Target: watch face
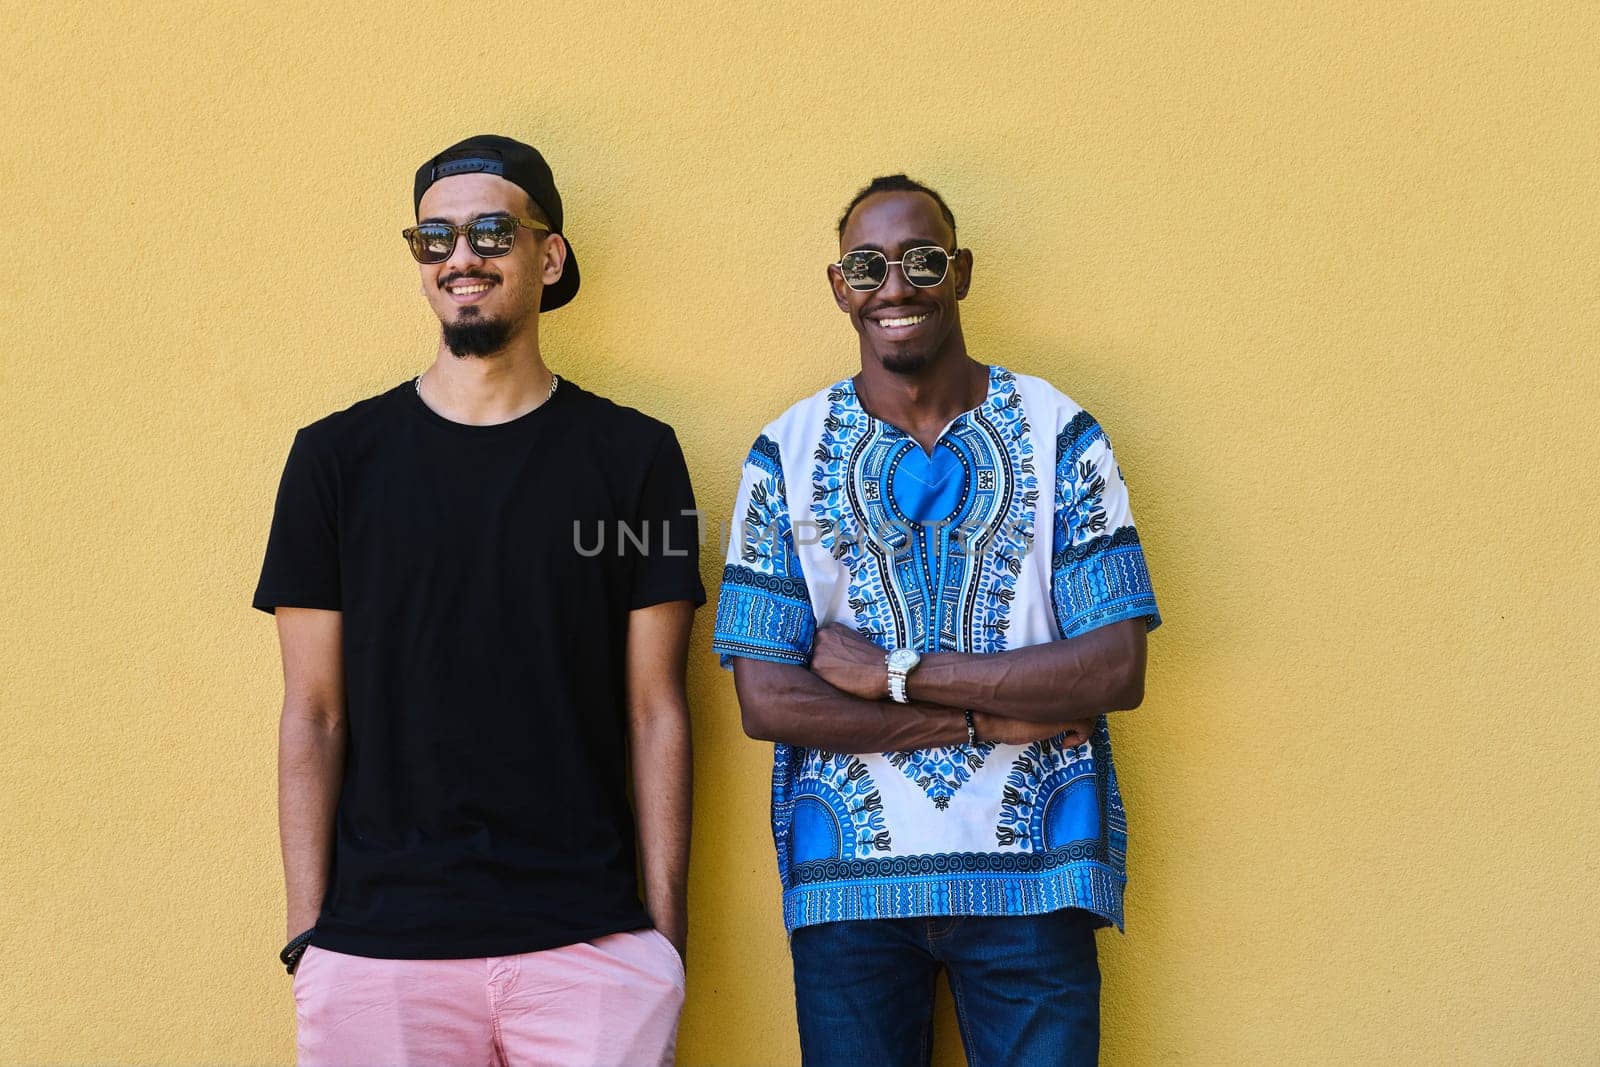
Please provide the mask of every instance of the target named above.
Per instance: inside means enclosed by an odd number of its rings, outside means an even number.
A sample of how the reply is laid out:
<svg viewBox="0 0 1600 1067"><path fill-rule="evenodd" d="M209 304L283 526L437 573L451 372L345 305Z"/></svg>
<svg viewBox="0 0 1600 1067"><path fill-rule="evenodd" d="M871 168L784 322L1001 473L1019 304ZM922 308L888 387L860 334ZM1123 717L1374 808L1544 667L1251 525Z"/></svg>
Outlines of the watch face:
<svg viewBox="0 0 1600 1067"><path fill-rule="evenodd" d="M897 649L891 652L887 661L890 668L900 671L906 671L912 669L919 662L920 657L915 651L908 649Z"/></svg>

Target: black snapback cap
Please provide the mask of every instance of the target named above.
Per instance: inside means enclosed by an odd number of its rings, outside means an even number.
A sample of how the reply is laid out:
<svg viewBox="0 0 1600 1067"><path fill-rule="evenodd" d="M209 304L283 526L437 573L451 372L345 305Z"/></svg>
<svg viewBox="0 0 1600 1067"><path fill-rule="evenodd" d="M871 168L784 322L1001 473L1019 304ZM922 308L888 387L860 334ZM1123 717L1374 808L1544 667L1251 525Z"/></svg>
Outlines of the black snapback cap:
<svg viewBox="0 0 1600 1067"><path fill-rule="evenodd" d="M464 173L488 173L502 177L523 189L542 212L554 232L566 239L561 199L548 164L536 149L507 137L489 134L470 137L440 152L419 167L414 181L414 212L419 210L421 197L431 185L443 178ZM570 302L578 291L580 278L575 254L568 239L568 252L562 276L554 283L543 288L540 311L548 311Z"/></svg>

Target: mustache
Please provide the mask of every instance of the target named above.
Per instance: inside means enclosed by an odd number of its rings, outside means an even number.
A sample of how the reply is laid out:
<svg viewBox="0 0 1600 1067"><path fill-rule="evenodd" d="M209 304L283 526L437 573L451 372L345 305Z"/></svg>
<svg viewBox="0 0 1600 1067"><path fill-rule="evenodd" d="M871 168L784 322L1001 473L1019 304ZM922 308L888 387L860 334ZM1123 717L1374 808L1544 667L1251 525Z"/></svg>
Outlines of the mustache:
<svg viewBox="0 0 1600 1067"><path fill-rule="evenodd" d="M936 310L936 306L930 303L912 300L895 303L883 302L864 307L861 312L862 317L869 316L877 312L886 310L916 313L930 313Z"/></svg>
<svg viewBox="0 0 1600 1067"><path fill-rule="evenodd" d="M454 273L441 277L437 283L438 287L443 288L458 281L466 279L485 281L497 284L500 280L497 275L478 271L463 271Z"/></svg>

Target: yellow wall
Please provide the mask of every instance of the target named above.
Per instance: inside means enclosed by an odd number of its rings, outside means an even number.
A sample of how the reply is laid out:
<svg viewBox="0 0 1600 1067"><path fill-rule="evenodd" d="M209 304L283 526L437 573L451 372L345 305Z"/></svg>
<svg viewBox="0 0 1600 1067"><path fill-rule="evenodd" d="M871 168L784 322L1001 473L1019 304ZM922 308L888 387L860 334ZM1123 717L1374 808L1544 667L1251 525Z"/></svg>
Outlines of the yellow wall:
<svg viewBox="0 0 1600 1067"><path fill-rule="evenodd" d="M435 330L401 241L415 165L458 136L495 129L531 140L553 160L584 269L583 295L544 323L548 361L567 377L675 423L705 508L726 515L743 452L765 419L854 366L854 338L823 284L837 210L873 174L903 167L945 191L977 260L965 329L975 355L1051 379L1098 415L1115 438L1163 607L1145 706L1115 724L1133 833L1128 935L1102 935L1106 1063L1535 1062L1588 1059L1600 1045L1595 636L1600 213L1596 17L1541 4L1013 5L1005 17L946 3L709 4L671 15L587 3L155 5L125 2L0 8L6 254L1 375L0 846L0 1060L7 1062L289 1062L293 1050L273 801L279 659L271 621L247 607L292 430L425 367ZM698 770L690 989L680 1060L734 1065L795 1060L790 983L766 815L768 751L741 736L730 683L709 658L710 610L696 626L692 678ZM948 1017L940 1064L960 1062Z"/></svg>

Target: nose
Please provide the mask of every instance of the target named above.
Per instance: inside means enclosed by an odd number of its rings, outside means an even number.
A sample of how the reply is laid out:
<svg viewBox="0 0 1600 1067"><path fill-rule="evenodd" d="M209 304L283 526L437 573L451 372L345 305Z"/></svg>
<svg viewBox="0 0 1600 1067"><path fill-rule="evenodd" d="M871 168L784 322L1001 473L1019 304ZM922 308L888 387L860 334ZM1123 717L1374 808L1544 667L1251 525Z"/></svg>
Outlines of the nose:
<svg viewBox="0 0 1600 1067"><path fill-rule="evenodd" d="M474 252L464 233L458 233L450 256L444 263L445 272L465 270L483 264L483 258Z"/></svg>
<svg viewBox="0 0 1600 1067"><path fill-rule="evenodd" d="M918 290L906 279L902 263L891 263L887 268L887 275L883 284L879 287L878 294L883 301L897 302L915 294Z"/></svg>

